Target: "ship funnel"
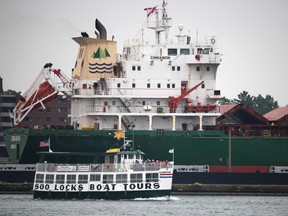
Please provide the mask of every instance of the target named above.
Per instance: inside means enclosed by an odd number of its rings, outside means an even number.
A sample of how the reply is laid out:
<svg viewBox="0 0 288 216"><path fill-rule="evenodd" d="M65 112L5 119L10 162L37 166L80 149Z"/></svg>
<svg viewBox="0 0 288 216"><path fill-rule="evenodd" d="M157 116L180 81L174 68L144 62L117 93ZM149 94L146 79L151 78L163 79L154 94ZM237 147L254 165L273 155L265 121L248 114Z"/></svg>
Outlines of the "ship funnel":
<svg viewBox="0 0 288 216"><path fill-rule="evenodd" d="M100 39L104 39L107 40L107 34L106 29L101 22L97 19L95 21L95 27L98 32L99 32L99 36L95 30L95 32L98 38ZM99 37L100 35L100 38Z"/></svg>

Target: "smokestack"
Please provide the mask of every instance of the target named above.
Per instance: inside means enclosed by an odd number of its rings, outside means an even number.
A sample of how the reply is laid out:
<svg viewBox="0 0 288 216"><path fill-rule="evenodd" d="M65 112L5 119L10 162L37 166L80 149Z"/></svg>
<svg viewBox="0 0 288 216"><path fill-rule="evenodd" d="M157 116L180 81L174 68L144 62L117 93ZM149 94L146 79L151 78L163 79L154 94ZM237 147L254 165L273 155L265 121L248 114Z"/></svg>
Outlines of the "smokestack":
<svg viewBox="0 0 288 216"><path fill-rule="evenodd" d="M3 88L3 80L1 76L0 77L0 94L3 94L4 93Z"/></svg>
<svg viewBox="0 0 288 216"><path fill-rule="evenodd" d="M98 30L100 37L100 39L104 39L107 40L107 34L106 29L98 19L96 19L95 22L95 26L96 30Z"/></svg>

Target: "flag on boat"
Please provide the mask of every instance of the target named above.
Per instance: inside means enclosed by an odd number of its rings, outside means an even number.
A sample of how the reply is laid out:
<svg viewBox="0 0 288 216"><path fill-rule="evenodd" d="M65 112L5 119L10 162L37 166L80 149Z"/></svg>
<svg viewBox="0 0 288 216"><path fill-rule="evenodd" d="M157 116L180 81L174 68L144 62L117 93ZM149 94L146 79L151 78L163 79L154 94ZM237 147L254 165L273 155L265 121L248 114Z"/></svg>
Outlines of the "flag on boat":
<svg viewBox="0 0 288 216"><path fill-rule="evenodd" d="M169 153L171 153L173 154L174 152L174 148L172 149L171 150L170 148Z"/></svg>
<svg viewBox="0 0 288 216"><path fill-rule="evenodd" d="M39 146L40 147L49 147L49 143L50 145L49 140L48 138L48 140L40 141Z"/></svg>
<svg viewBox="0 0 288 216"><path fill-rule="evenodd" d="M125 132L123 131L117 131L115 132L114 133L114 138L117 138L119 141L121 138L125 138Z"/></svg>
<svg viewBox="0 0 288 216"><path fill-rule="evenodd" d="M147 17L148 17L153 13L156 11L157 6L153 7L143 9L146 11L147 11Z"/></svg>

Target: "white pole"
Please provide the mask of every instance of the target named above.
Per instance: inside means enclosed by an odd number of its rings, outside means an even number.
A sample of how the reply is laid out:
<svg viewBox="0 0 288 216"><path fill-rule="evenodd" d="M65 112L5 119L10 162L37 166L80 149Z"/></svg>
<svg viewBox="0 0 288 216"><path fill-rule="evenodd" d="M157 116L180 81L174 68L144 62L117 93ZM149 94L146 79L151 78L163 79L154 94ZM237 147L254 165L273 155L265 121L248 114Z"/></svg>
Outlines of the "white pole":
<svg viewBox="0 0 288 216"><path fill-rule="evenodd" d="M50 147L50 138L49 136L48 142L49 146L48 144L49 150L49 152L53 152L52 151Z"/></svg>

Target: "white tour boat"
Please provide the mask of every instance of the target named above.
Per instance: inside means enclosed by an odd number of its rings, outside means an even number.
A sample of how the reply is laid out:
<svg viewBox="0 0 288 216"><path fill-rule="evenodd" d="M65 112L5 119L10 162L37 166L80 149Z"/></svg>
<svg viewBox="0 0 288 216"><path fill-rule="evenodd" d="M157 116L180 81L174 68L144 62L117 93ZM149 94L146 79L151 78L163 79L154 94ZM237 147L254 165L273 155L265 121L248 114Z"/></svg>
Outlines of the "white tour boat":
<svg viewBox="0 0 288 216"><path fill-rule="evenodd" d="M33 188L34 198L49 199L124 199L143 198L169 196L171 192L173 175L173 170L174 162L170 161L148 160L144 161L144 153L139 150L135 150L129 146L133 141L124 139L124 145L120 148L113 148L106 151L105 156L105 160L103 164L69 164L37 163ZM115 132L115 137L121 137L125 136L123 132ZM174 154L174 149L171 149L169 152Z"/></svg>

